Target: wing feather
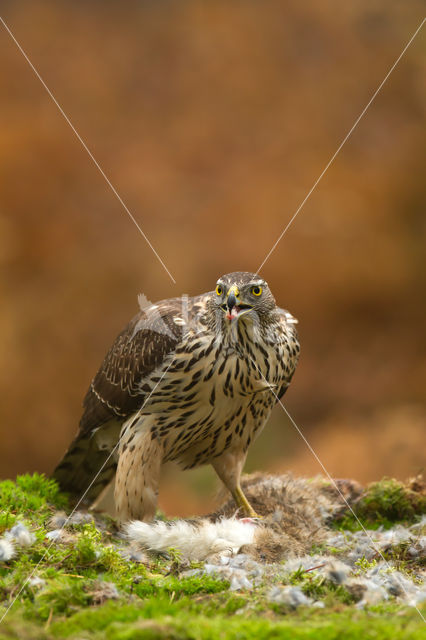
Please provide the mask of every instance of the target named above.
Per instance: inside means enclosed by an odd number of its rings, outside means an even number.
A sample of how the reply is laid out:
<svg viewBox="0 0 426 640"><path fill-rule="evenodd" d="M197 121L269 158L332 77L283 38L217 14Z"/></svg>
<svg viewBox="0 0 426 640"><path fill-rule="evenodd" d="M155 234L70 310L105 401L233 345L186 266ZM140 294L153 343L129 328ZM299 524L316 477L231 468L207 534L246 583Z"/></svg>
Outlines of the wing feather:
<svg viewBox="0 0 426 640"><path fill-rule="evenodd" d="M101 426L113 418L125 419L137 410L143 403L149 387L144 388L143 380L156 369L181 341L183 329L182 322L176 324L175 320L182 317L182 300L178 298L164 301L138 313L117 337L104 359L88 390L83 402L84 411L80 423L80 433L86 433Z"/></svg>

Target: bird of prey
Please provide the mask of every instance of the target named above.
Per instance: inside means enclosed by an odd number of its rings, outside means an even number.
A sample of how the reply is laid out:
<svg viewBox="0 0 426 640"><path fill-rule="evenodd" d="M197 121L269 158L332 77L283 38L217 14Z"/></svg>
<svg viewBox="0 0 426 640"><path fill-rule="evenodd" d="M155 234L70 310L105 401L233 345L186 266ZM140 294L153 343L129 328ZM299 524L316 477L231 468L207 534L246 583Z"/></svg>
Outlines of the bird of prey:
<svg viewBox="0 0 426 640"><path fill-rule="evenodd" d="M92 502L115 477L115 501L118 518L122 521L137 519L148 521L155 515L161 466L168 461L176 461L186 470L209 462L231 493L242 513L251 516L256 515L240 488L240 477L249 446L265 425L273 407L289 386L298 361L299 347L294 316L278 307L267 283L255 273L235 272L220 277L213 291L191 298L186 297L163 300L140 311L119 335L108 352L86 395L78 434L53 474L61 488L79 498L87 489L85 497Z"/></svg>

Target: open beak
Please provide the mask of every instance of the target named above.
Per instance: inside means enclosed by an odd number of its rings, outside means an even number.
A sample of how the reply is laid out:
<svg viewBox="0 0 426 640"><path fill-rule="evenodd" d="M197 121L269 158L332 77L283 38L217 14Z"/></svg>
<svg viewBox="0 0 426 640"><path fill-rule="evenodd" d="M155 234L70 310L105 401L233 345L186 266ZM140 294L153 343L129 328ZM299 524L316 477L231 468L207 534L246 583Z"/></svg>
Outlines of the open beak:
<svg viewBox="0 0 426 640"><path fill-rule="evenodd" d="M228 320L232 320L236 318L240 315L243 310L249 309L252 307L249 305L241 303L239 297L239 291L235 284L228 291L226 304L222 306L226 312L226 317Z"/></svg>
<svg viewBox="0 0 426 640"><path fill-rule="evenodd" d="M227 317L233 318L236 314L237 315L238 306L237 301L238 303L237 298L234 293L233 291L230 292L227 298L227 302L226 304L228 312Z"/></svg>

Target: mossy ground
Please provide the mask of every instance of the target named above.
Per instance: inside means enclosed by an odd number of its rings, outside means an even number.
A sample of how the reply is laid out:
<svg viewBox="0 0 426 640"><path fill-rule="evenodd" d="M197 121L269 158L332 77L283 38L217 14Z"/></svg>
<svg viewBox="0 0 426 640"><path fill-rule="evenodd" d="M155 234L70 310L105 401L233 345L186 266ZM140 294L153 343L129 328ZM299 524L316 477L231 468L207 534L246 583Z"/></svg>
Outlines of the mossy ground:
<svg viewBox="0 0 426 640"><path fill-rule="evenodd" d="M58 638L124 640L167 638L179 640L291 638L331 640L339 638L414 639L424 637L424 625L417 610L392 602L362 610L356 608L353 597L342 587L328 584L315 574L295 571L290 577L290 583L300 586L307 595L326 604L326 609L300 607L296 610L267 602L266 593L271 584L260 585L252 591L229 592L229 583L206 576L183 578L179 572L179 557L153 559L148 566L123 558L116 547L118 541L113 523L106 521L102 529L91 523L73 525L73 543L51 543L46 537L48 520L56 510L68 507L66 497L60 494L54 482L38 475L17 477L16 482L6 481L0 483L0 536L18 521L26 524L36 537L35 543L20 550L15 558L0 565L0 617L14 598L18 597L0 625L0 639L41 639ZM376 494L389 496L388 485L380 492L375 486L371 499L363 504L374 506L368 516L412 520L417 512L381 510L388 497L379 504ZM29 577L42 579L43 583L26 582Z"/></svg>
<svg viewBox="0 0 426 640"><path fill-rule="evenodd" d="M380 481L371 483L366 492L362 495L353 508L354 513L346 512L335 524L337 528L355 531L360 529L361 525L370 529L376 529L380 527L389 528L395 524L411 522L418 516L426 514L426 494L424 487L414 486L416 490L397 480L390 478L385 478ZM423 481L419 479L413 479L412 484L416 485Z"/></svg>

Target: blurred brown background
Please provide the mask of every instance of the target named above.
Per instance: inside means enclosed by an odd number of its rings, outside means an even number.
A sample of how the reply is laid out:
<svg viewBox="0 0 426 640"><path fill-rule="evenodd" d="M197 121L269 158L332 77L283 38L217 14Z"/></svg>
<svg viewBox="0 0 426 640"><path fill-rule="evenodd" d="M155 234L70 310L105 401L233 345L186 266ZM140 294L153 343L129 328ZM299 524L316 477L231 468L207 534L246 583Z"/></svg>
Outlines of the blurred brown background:
<svg viewBox="0 0 426 640"><path fill-rule="evenodd" d="M136 311L139 291L152 300L210 290L220 274L235 270L256 270L422 19L424 5L416 0L403 3L365 0L344 4L320 0L297 2L224 1L56 2L3 2L1 14L177 280L174 286L6 32L0 24L0 336L0 477L33 470L50 472L76 431L83 394L113 338ZM426 374L424 241L426 226L424 211L425 65L426 29L422 30L262 271L280 303L299 318L303 357L285 401L288 409L331 474L368 481L386 474L402 478L420 471L424 463L425 390ZM246 469L284 470L313 475L322 470L280 408L251 451ZM207 469L176 476L164 486L161 504L172 514L205 509L214 486L213 472Z"/></svg>

